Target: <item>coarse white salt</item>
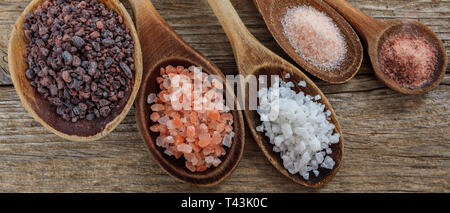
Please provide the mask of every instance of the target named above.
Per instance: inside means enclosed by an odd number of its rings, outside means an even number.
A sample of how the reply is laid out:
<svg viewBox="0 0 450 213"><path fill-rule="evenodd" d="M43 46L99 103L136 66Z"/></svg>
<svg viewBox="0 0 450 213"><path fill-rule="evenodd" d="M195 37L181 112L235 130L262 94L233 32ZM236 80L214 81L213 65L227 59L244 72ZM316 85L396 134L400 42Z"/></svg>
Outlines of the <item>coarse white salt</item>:
<svg viewBox="0 0 450 213"><path fill-rule="evenodd" d="M318 174L319 176L319 171L317 170L313 170L313 172L317 178Z"/></svg>
<svg viewBox="0 0 450 213"><path fill-rule="evenodd" d="M338 68L344 60L347 54L346 42L340 30L336 25L333 20L324 13L310 6L296 6L288 9L282 21L281 21L284 29L284 33L295 50L302 58L318 68L329 71Z"/></svg>
<svg viewBox="0 0 450 213"><path fill-rule="evenodd" d="M264 127L265 126L261 125L256 127L256 131L260 132L264 132Z"/></svg>
<svg viewBox="0 0 450 213"><path fill-rule="evenodd" d="M306 87L307 83L306 85L306 81L300 81L298 84L298 86L302 87Z"/></svg>
<svg viewBox="0 0 450 213"><path fill-rule="evenodd" d="M283 162L284 167L292 174L299 173L304 179L309 180L311 171L317 177L319 174L319 168L329 169L333 169L335 165L334 161L329 155L331 151L330 145L339 143L340 137L339 133L334 133L335 125L329 122L331 112L325 109L325 105L316 101L320 96L313 97L302 92L297 93L290 88L291 84L284 82L280 82L280 88L263 88L258 91L258 97L260 101L257 112L261 117L274 118L270 120L262 120L262 124L256 127L256 131L264 133L273 145L273 151L278 152ZM269 116L274 110L277 112L275 117Z"/></svg>
<svg viewBox="0 0 450 213"><path fill-rule="evenodd" d="M329 169L332 169L334 167L335 163L331 157L327 156L324 161L321 165L323 168Z"/></svg>
<svg viewBox="0 0 450 213"><path fill-rule="evenodd" d="M223 139L223 145L230 148L232 144L232 140L234 136L234 134L226 134Z"/></svg>
<svg viewBox="0 0 450 213"><path fill-rule="evenodd" d="M286 79L289 79L290 77L290 73L286 73L285 76Z"/></svg>

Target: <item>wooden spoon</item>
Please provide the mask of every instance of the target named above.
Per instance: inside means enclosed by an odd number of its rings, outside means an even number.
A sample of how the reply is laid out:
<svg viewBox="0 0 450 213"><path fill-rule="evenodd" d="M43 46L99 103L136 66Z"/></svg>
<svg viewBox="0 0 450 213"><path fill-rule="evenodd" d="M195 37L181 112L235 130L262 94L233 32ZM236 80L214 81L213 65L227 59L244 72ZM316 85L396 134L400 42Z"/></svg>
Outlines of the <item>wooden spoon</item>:
<svg viewBox="0 0 450 213"><path fill-rule="evenodd" d="M126 92L126 96L119 104L119 108L112 111L111 115L105 118L98 118L91 121L84 119L74 123L65 120L56 114L56 107L50 105L49 101L43 98L30 84L29 80L26 78L25 73L28 66L23 56L26 54L26 46L28 42L24 35L24 29L25 15L33 11L46 0L33 0L25 9L15 24L11 33L8 52L8 59L9 69L12 81L23 105L28 112L40 123L52 132L63 138L74 141L91 141L99 139L112 131L127 115L133 103L140 86L142 74L142 58L139 40L131 18L121 3L115 0L100 0L100 1L123 17L125 25L129 30L135 45L135 49L133 54L135 69L133 75L132 90Z"/></svg>
<svg viewBox="0 0 450 213"><path fill-rule="evenodd" d="M150 116L151 111L149 106L146 101L147 97L150 93L157 93L160 91L156 79L160 73L160 68L168 65L189 67L193 65L202 67L204 72L220 76L225 83L224 76L217 66L188 44L163 20L149 0L129 0L136 19L136 23L139 36L142 45L144 68L143 82L136 100L136 117L139 129L146 144L153 157L168 174L184 182L205 186L218 184L231 174L238 164L242 156L244 148L244 140L245 132L242 112L235 110L231 111L234 117L234 129L235 135L231 149L226 149L227 154L221 158L222 162L217 168L210 168L203 172L197 173L190 172L185 166L185 160L182 158L177 160L173 156L169 156L163 153L164 150L156 145L156 137L160 134L149 131L149 127L151 123ZM230 88L226 88L232 92L228 94L234 94Z"/></svg>
<svg viewBox="0 0 450 213"><path fill-rule="evenodd" d="M339 143L335 144L331 146L332 152L331 156L336 163L335 167L331 170L320 168L320 174L317 178L311 172L309 181L304 180L299 174L291 175L284 167L279 153L274 152L268 138L264 134L257 132L255 128L261 124L260 117L256 110L246 110L245 115L249 127L255 140L273 166L283 174L295 182L305 186L315 188L320 187L332 179L340 167L342 161L343 151L343 141L341 129L335 113L327 99L318 87L303 73L296 67L275 54L261 44L247 29L239 17L233 6L229 0L208 0L209 3L224 29L232 45L238 68L240 74L246 77L254 74L258 80L260 75L267 75L265 76L277 75L284 79L287 73L291 74L288 81L292 81L296 86L296 92L302 91L313 96L319 95L323 98L319 102L325 105L327 110L331 110L331 122L336 126L335 131L341 135ZM301 81L306 81L307 87L301 89L297 84ZM246 96L247 102L250 96Z"/></svg>
<svg viewBox="0 0 450 213"><path fill-rule="evenodd" d="M268 28L278 43L291 58L305 70L315 76L325 81L332 83L345 83L354 77L358 71L362 63L363 53L362 45L358 36L348 22L343 17L327 4L321 0L253 0L256 6L260 12ZM340 67L329 71L325 70L313 65L298 54L285 35L282 21L288 9L297 6L310 6L324 13L334 21L341 32L345 40L347 48L347 54L345 59L342 63Z"/></svg>
<svg viewBox="0 0 450 213"><path fill-rule="evenodd" d="M365 41L368 47L368 51L376 76L384 83L391 88L399 92L407 94L420 94L425 93L437 87L445 74L448 60L444 46L439 38L426 26L419 22L411 20L377 20L368 16L360 11L345 0L324 0L330 5L343 15L352 25L355 28ZM422 86L413 88L409 88L398 84L383 72L380 64L379 53L381 47L386 39L395 34L402 32L406 32L415 35L422 36L430 42L438 51L437 55L438 63L430 81Z"/></svg>

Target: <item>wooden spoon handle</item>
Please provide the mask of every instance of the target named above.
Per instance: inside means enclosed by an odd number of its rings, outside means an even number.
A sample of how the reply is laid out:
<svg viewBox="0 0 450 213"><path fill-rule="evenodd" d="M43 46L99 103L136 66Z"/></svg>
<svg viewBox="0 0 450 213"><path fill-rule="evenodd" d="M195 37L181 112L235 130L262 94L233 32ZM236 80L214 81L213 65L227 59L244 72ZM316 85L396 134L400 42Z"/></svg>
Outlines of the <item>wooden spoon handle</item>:
<svg viewBox="0 0 450 213"><path fill-rule="evenodd" d="M164 22L163 18L162 18L153 5L150 0L129 0L132 10L135 16L136 23L138 30L142 32L143 33L148 30L152 29L148 27L150 27L156 23L160 24L160 23Z"/></svg>
<svg viewBox="0 0 450 213"><path fill-rule="evenodd" d="M384 23L373 18L365 14L353 6L345 0L323 0L326 2L341 14L358 32L363 38L367 42L368 42L376 38L380 32L384 29Z"/></svg>
<svg viewBox="0 0 450 213"><path fill-rule="evenodd" d="M149 72L154 65L168 58L184 58L182 57L201 58L198 53L189 46L169 25L161 16L153 5L150 0L129 0L136 22L136 26L142 50L143 62L143 72Z"/></svg>
<svg viewBox="0 0 450 213"><path fill-rule="evenodd" d="M236 11L233 6L229 0L208 0L209 5L210 5L222 26L224 30L231 42L233 47L238 47L243 41L252 36L238 15Z"/></svg>
<svg viewBox="0 0 450 213"><path fill-rule="evenodd" d="M209 5L210 5L222 26L225 32L229 39L232 46L237 64L239 68L239 72L243 75L247 75L251 74L254 69L259 66L263 63L269 51L250 33L240 18L238 14L229 0L208 0Z"/></svg>

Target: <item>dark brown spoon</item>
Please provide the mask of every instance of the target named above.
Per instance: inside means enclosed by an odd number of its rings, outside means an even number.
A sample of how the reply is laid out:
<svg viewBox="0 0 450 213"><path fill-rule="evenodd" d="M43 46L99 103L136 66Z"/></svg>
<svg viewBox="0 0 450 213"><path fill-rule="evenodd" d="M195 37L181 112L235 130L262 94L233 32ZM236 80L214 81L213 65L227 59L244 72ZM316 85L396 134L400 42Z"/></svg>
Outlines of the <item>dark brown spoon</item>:
<svg viewBox="0 0 450 213"><path fill-rule="evenodd" d="M11 33L8 52L8 61L11 78L17 93L26 110L40 123L52 132L59 136L68 140L79 141L90 141L97 140L105 136L116 128L128 113L133 103L140 86L142 74L142 59L139 41L133 22L126 10L120 2L115 0L100 0L100 2L105 4L107 7L112 9L124 18L124 22L129 30L135 45L135 50L133 54L135 66L135 73L133 73L133 82L132 89L126 93L125 98L119 104L120 107L112 112L110 116L89 121L85 119L74 123L65 120L56 114L56 107L51 105L48 100L43 98L31 85L25 74L26 70L28 66L23 56L26 52L26 46L28 42L25 37L23 31L24 29L25 15L29 12L33 11L46 0L33 0L25 9L17 21Z"/></svg>
<svg viewBox="0 0 450 213"><path fill-rule="evenodd" d="M407 94L420 94L425 93L435 88L439 85L445 74L448 61L444 45L443 45L441 40L426 26L419 22L411 20L377 20L364 14L345 0L324 0L330 5L343 15L358 32L365 41L368 47L368 52L376 75L381 81L394 90ZM438 62L433 74L431 81L419 87L411 88L399 85L382 71L380 64L379 54L380 48L384 41L392 35L405 31L412 34L422 36L428 40L438 51L437 56Z"/></svg>
<svg viewBox="0 0 450 213"><path fill-rule="evenodd" d="M263 18L268 28L278 43L290 57L306 71L323 80L332 83L344 83L352 79L356 74L358 72L362 62L363 54L363 49L358 36L348 22L330 6L321 0L253 0ZM326 14L334 21L344 37L347 48L347 55L344 61L339 68L328 71L318 68L302 58L295 50L283 32L283 28L282 21L288 9L297 6L310 6Z"/></svg>
<svg viewBox="0 0 450 213"><path fill-rule="evenodd" d="M233 7L229 0L207 0L222 25L232 45L239 73L244 76L255 75L258 80L260 75L272 76L270 75L277 75L284 78L287 72L291 76L288 80L293 82L296 86L300 81L306 81L307 87L305 88L295 87L296 92L302 91L306 94L314 96L321 95L320 103L324 104L326 109L331 111L331 122L336 126L335 131L341 135L339 143L335 144L331 146L332 152L331 156L336 163L335 167L331 170L321 169L318 177L311 175L308 181L304 180L299 174L291 175L284 167L279 153L274 152L268 138L263 134L256 131L256 127L261 124L260 117L256 110L245 110L245 116L249 127L256 142L264 153L267 158L277 170L295 182L308 187L317 188L322 186L331 180L337 172L342 162L343 152L343 141L341 129L335 113L329 101L317 86L306 75L293 65L275 54L265 47L249 32ZM246 95L246 104L249 100L249 95Z"/></svg>
<svg viewBox="0 0 450 213"><path fill-rule="evenodd" d="M136 99L136 120L143 139L154 158L165 171L170 175L181 181L204 186L214 185L221 182L232 173L237 166L242 156L244 148L244 138L245 134L243 116L241 112L237 110L232 111L234 118L234 129L235 135L231 148L226 149L227 154L221 158L222 162L217 168L210 168L203 172L197 173L190 172L185 166L184 158L176 159L163 153L164 150L156 145L156 137L160 134L149 131L149 127L152 122L150 119L150 106L146 103L147 97L150 93L156 93L160 91L159 86L156 82L156 79L159 75L160 68L169 65L189 67L193 65L202 67L204 72L220 76L225 82L223 73L208 59L185 42L162 18L149 0L130 0L131 7L135 16L138 34L142 45L143 64L144 64L142 85ZM230 94L233 94L232 89Z"/></svg>

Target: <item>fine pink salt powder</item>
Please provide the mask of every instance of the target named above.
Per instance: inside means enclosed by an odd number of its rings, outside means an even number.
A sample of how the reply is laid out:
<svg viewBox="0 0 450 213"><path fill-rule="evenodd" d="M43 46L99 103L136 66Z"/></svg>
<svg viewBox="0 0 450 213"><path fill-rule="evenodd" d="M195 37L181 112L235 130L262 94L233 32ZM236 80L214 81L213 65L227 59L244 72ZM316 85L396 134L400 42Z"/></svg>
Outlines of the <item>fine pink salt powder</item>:
<svg viewBox="0 0 450 213"><path fill-rule="evenodd" d="M284 29L284 33L290 43L301 57L316 67L329 71L337 68L341 65L345 58L347 53L346 44L344 39L339 29L330 17L310 6L301 6L288 9L286 14L282 22Z"/></svg>
<svg viewBox="0 0 450 213"><path fill-rule="evenodd" d="M391 36L382 44L379 54L380 61L383 72L400 85L404 87L411 88L419 87L425 84L431 80L433 72L436 68L438 62L437 53L437 49L425 38L421 36L414 36L406 32L404 33L398 33Z"/></svg>

